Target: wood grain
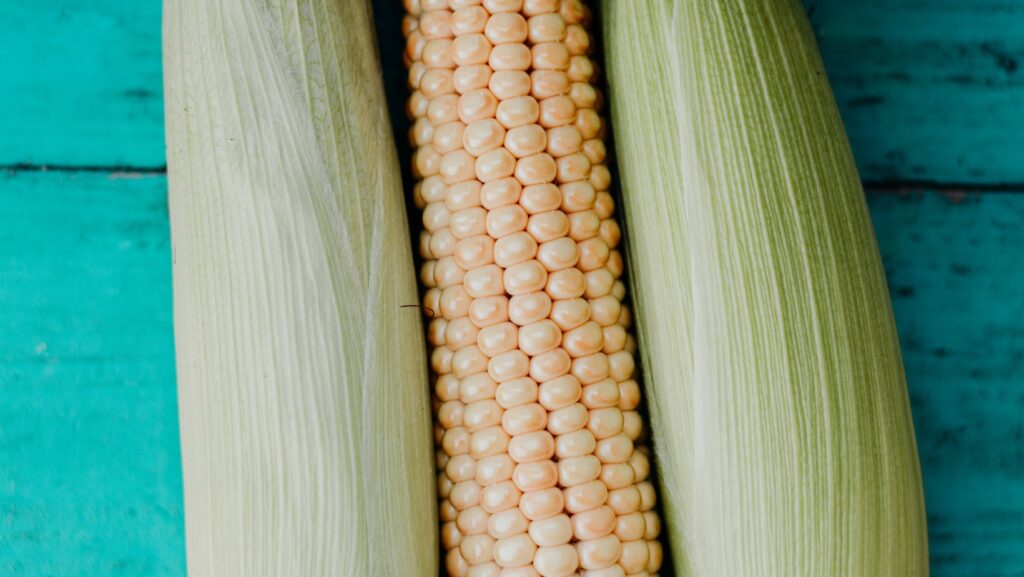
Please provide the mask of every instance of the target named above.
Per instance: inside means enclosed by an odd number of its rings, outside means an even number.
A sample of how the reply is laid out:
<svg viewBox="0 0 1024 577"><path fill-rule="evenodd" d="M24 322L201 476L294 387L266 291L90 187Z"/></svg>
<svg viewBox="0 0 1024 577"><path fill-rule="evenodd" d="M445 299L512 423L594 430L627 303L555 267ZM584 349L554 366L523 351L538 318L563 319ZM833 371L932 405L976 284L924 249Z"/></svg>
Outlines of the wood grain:
<svg viewBox="0 0 1024 577"><path fill-rule="evenodd" d="M0 68L6 71L0 79L0 165L30 164L42 165L155 167L164 165L162 86L160 35L160 0L92 0L83 3L70 0L45 0L41 2L0 2Z"/></svg>
<svg viewBox="0 0 1024 577"><path fill-rule="evenodd" d="M1024 269L1020 255L1024 247L1024 194L941 195L934 193L911 193L901 196L890 194L870 196L870 204L890 287L906 367L924 476L934 577L1011 577L1024 573L1024 371Z"/></svg>
<svg viewBox="0 0 1024 577"><path fill-rule="evenodd" d="M183 514L171 318L170 251L166 205L166 180L161 177L140 178L126 174L27 173L14 176L0 172L0 575L28 577L59 576L176 576L184 574Z"/></svg>
<svg viewBox="0 0 1024 577"><path fill-rule="evenodd" d="M825 64L845 122L862 177L869 181L902 180L999 184L1024 182L1024 69L1024 3L1014 0L806 0Z"/></svg>

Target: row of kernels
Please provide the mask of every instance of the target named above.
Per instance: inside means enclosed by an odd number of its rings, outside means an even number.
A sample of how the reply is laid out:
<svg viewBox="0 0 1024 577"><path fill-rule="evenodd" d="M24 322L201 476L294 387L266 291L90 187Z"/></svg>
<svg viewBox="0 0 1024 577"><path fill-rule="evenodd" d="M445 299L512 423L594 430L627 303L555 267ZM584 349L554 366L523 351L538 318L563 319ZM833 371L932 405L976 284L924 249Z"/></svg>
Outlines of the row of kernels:
<svg viewBox="0 0 1024 577"><path fill-rule="evenodd" d="M601 505L576 513L570 518L560 511L545 517L544 513L555 509L564 499L555 492L541 492L523 507L509 508L484 516L478 507L466 513L460 521L447 521L442 527L442 540L446 548L458 547L466 535L481 535L485 533L494 539L498 540L527 532L539 546L550 546L567 543L572 539L583 541L598 539L611 535L625 543L641 540L651 541L656 539L660 531L660 523L656 512L650 509L643 509L617 514L610 506Z"/></svg>
<svg viewBox="0 0 1024 577"><path fill-rule="evenodd" d="M590 39L582 25L583 14L566 3L561 14L554 14L555 10L545 10L539 7L521 12L492 4L477 2L463 6L436 7L422 15L419 30L426 38L439 38L478 33L484 33L493 44L520 43L528 40L532 44L560 41L575 53L584 53L589 49ZM408 25L407 37L415 28Z"/></svg>
<svg viewBox="0 0 1024 577"><path fill-rule="evenodd" d="M453 214L440 203L430 203L424 209L424 225L428 230L421 239L421 251L427 257L442 259L446 256L455 257L439 267L437 262L427 261L421 276L425 286L445 288L460 281L470 267L494 263L506 267L529 260L536 260L546 272L553 273L573 266L589 276L583 282L586 295L593 299L608 294L615 278L623 274L622 256L608 246L618 240L618 226L604 226L590 210L567 216L560 210L529 214L519 205L505 205L488 211L479 207L460 210ZM604 313L597 317L606 320L600 324L607 327L616 321L608 317L615 308L608 308L611 299L600 301ZM528 272L530 268L536 269L536 263L521 268ZM610 281L596 277L610 273ZM563 240L564 235L575 243Z"/></svg>
<svg viewBox="0 0 1024 577"><path fill-rule="evenodd" d="M444 499L441 505L443 542L450 551L446 563L452 575L465 575L468 561L481 559L487 544L474 537L487 517L484 506L490 509L497 506L501 496L477 481L478 462L492 453L499 458L506 440L489 429L496 417L494 407L485 402L495 387L485 379L459 379L469 373L478 372L486 359L468 348L475 340L476 327L465 316L454 314L464 309L468 300L465 295L450 291L444 300L447 317L431 320L429 337L436 347L432 356L433 367L439 375L436 393L446 401L437 409L438 422L444 430L440 445L447 458L444 469L439 475L439 495ZM442 240L432 242L439 254L449 252L456 239L457 226L449 226L447 215L438 202L446 191L448 183L435 179L425 183L425 197L432 201L424 215L425 228ZM435 102L427 102L427 123L418 122L413 133L415 139L430 137L441 151L455 150L461 143L463 130L457 122L441 124L438 117L444 115ZM453 90L448 74L431 66L446 65L443 52L435 51L436 58L427 49L426 68L421 77L425 97L432 100ZM435 261L428 261L424 266L423 277L430 273L436 287L449 288L463 283L465 274L450 255ZM500 477L502 467L500 462L479 468L481 476L489 472ZM432 304L428 299L427 306L434 304L440 312L441 298ZM423 172L431 172L433 167L421 165ZM444 169L450 181L451 168L438 166ZM421 26L429 31L430 18ZM419 159L429 165L433 162L424 157ZM470 100L465 107L475 104Z"/></svg>
<svg viewBox="0 0 1024 577"><path fill-rule="evenodd" d="M587 179L596 187L607 187L604 165L594 163L593 159L600 158L598 154L566 153L566 140L582 134L578 121L573 125L566 125L567 117L582 118L557 97L545 99L538 104L528 96L502 101L495 106L495 117L484 115L493 104L487 99L459 101L449 110L442 105L428 105L431 112L437 112L437 116L415 124L411 136L414 141L427 140L415 152L413 168L417 177L422 178L438 175L444 184L455 184L475 178L483 183L514 176L525 186L550 182L564 184Z"/></svg>
<svg viewBox="0 0 1024 577"><path fill-rule="evenodd" d="M603 279L599 278L606 271L614 277L622 273L621 256L599 237L573 242L571 231L572 222L560 210L529 216L517 205L492 210L476 222L467 222L473 215L458 215L455 222L437 230L423 241L429 244L427 252L437 260L427 261L421 271L421 278L426 286L439 292L430 298L448 303L449 313L443 313L446 317L465 316L471 303L460 297L479 298L503 295L522 296L544 291L552 299L575 299L587 295L591 318L598 328L618 324L627 327L630 318L628 310L615 296L589 288ZM568 224L570 236L560 236ZM441 292L449 290L450 295L444 299ZM442 309L431 307L435 313Z"/></svg>
<svg viewBox="0 0 1024 577"><path fill-rule="evenodd" d="M571 267L579 260L575 243L565 236L569 231L564 214L560 212L561 192L555 185L548 185L533 195L520 195L519 204L532 215L525 234L511 238L501 256L509 266L517 266L520 259L538 262L552 275L546 291L512 296L510 318L519 329L519 349L539 359L551 357L544 370L532 375L540 383L536 390L536 402L523 406L524 415L546 415L547 430L527 433L522 438L543 437L543 460L537 466L538 482L526 488L521 507L529 518L529 540L540 548L529 555L511 560L505 566L529 564L542 575L566 574L579 568L577 560L559 553L572 539L569 517L565 512L579 497L558 488L565 485L565 465L553 461L556 435L577 430L583 426L586 414L563 403L558 402L559 388L570 379L571 356L561 347L563 336L560 328L548 318L560 297L575 296L586 286ZM568 79L564 73L536 69L531 76L530 96L525 94L524 86L515 87L520 94L509 91L505 102L524 113L519 118L496 118L507 130L503 149L519 159L537 159L534 170L515 170L514 176L524 184L557 182L560 175L558 157L564 156L568 135L560 128L574 120L575 108L561 99L562 88ZM561 44L534 46L535 68L568 68L569 53ZM544 26L533 26L534 35L545 32ZM515 406L510 412L521 410Z"/></svg>
<svg viewBox="0 0 1024 577"><path fill-rule="evenodd" d="M413 120L454 120L461 97L480 91L475 97L478 101L486 90L490 96L503 100L529 97L534 99L540 118L541 102L551 98L559 99L548 105L552 110L547 117L556 118L552 113L571 104L582 118L576 125L587 143L583 150L587 155L603 159L602 145L595 138L603 132L604 125L596 110L601 104L599 91L589 84L596 72L594 65L585 56L573 56L565 70L552 69L528 71L512 69L494 71L487 64L455 65L443 68L430 68L422 62L415 63L409 73L408 84L414 91L407 103L407 112ZM430 98L442 98L433 111L430 110ZM448 62L435 62L445 66Z"/></svg>
<svg viewBox="0 0 1024 577"><path fill-rule="evenodd" d="M408 18L418 21L435 11L452 11L456 14L463 10L479 7L491 14L501 14L512 13L528 17L547 15L557 13L565 24L576 25L585 25L589 17L589 12L584 4L578 0L404 0L403 4ZM405 32L406 36L416 27L412 26ZM589 34L582 28L582 35L589 38ZM450 13L447 18L453 17Z"/></svg>
<svg viewBox="0 0 1024 577"><path fill-rule="evenodd" d="M417 62L411 67L407 80L409 87L414 91L407 104L407 111L413 120L437 118L439 113L429 113L430 98L445 97L441 104L447 107L457 106L460 98L476 91L487 91L500 101L530 96L537 102L554 97L564 97L558 105L565 106L564 98L568 99L578 110L595 110L601 106L601 93L589 83L597 72L596 68L590 60L583 56L570 58L567 69L542 69L529 71L516 69L494 70L487 64L454 64L448 67L449 62L433 62L445 67L431 67L422 62ZM601 157L602 144L589 141L587 153ZM604 126L598 117L598 129ZM593 120L591 113L585 114Z"/></svg>
<svg viewBox="0 0 1024 577"><path fill-rule="evenodd" d="M628 467L621 473L612 472L604 476L605 480L617 487L608 497L612 507L606 510L612 515L616 514L629 515L632 508L639 508L641 504L641 494L646 497L648 507L653 506L653 490L649 484L629 485L632 481L643 482L650 468L644 453L639 451L629 460L637 464L636 468ZM580 266L584 271L599 269L610 256L608 252L617 245L619 238L618 228L614 221L606 218L611 213L610 197L602 199L607 207L605 216L607 223L601 223L596 232L589 234L583 233L578 235L587 238L600 233L600 238L584 248L584 253L593 256L590 263L585 262ZM640 417L634 410L624 414L619 413L591 419L590 427L596 427L599 431L603 429L609 437L613 434L624 429L629 442L640 436ZM594 476L593 470L597 461L593 456L581 457L567 457L569 453L558 455L566 460L560 462L560 468L563 472L563 484L571 485L586 482ZM635 538L618 552L630 573L644 569L649 556L649 545L644 541L636 541L644 535L622 535ZM604 298L592 299L589 304L595 319L601 321L601 325L610 325L619 319L619 300L612 297ZM598 385L589 397L600 408L617 403L618 386L616 382L610 379L604 386ZM587 150L592 155L581 159L578 155L572 158L580 165L576 174L570 173L576 178L566 178L566 180L581 180L589 170L588 161L601 162L604 158L603 142L600 146L592 146ZM570 344L575 336L579 342L588 342L597 347L603 339L603 334L594 331L598 325L587 325L587 329L581 329L579 335L567 336ZM575 197L583 200L572 207L572 196L566 195L570 209L587 210L593 205L586 196L589 191L582 187L570 187L569 193L576 193ZM572 311L580 307L568 306L562 318L568 319L566 330L571 330L587 320L578 314L573 315ZM607 352L617 352L625 348L625 331L618 325L622 334L617 339L620 344ZM616 561L616 551L611 551L612 558L597 562L596 566L606 566L610 561ZM587 440L567 439L566 446L571 450L572 443L587 445ZM611 451L607 456L616 457L633 451L630 445L615 456L616 451ZM597 541L593 546L609 550L607 546ZM589 537L600 540L602 535L581 535L582 538ZM607 391L609 383L615 392L613 396ZM583 564L584 569L590 568L592 562ZM574 515L581 517L590 513L585 512ZM628 314L622 323L628 325ZM591 432L589 443L595 442ZM631 395L638 399L638 390ZM627 363L631 372L631 357ZM652 566L651 570L656 570L658 566ZM607 287L601 296L611 287ZM564 478L570 474L573 478ZM617 276L609 274L612 279ZM599 456L605 452L598 451ZM606 400L610 395L612 400ZM652 534L652 539L658 535ZM596 448L586 447L590 450Z"/></svg>
<svg viewBox="0 0 1024 577"><path fill-rule="evenodd" d="M612 542L619 544L656 539L661 527L653 510L653 490L647 482L619 493L625 497L617 497L614 491L610 492L596 480L579 486L561 490L546 487L524 495L518 507L508 507L487 511L485 507L473 506L457 514L454 522L446 522L442 531L442 538L447 548L460 547L462 555L471 565L491 561L490 554L477 548L481 544L491 547L519 534L528 533L537 546L546 547L561 545L576 539L580 548L584 550L594 547L586 543L597 541ZM511 491L517 491L506 481L490 487ZM505 563L498 554L499 562L502 566L516 566L523 563ZM619 559L616 552L605 564L612 564ZM628 502L625 508L617 509L618 501ZM451 494L456 490L449 488Z"/></svg>
<svg viewBox="0 0 1024 577"><path fill-rule="evenodd" d="M474 73L484 76L504 71L524 71L533 70L538 72L555 71L564 72L566 77L573 82L583 82L591 80L596 68L590 60L577 49L568 48L564 42L543 42L529 46L524 43L514 43L494 44L485 34L479 33L460 36L453 40L446 38L427 39L421 32L422 27L410 33L404 57L411 62L420 62L427 68L452 70L457 67L478 67L465 71L466 76ZM418 85L425 68L415 67L415 76L410 77L412 82ZM479 79L469 84L483 84ZM485 71L483 65L490 69Z"/></svg>
<svg viewBox="0 0 1024 577"><path fill-rule="evenodd" d="M618 244L621 233L616 222L609 217L611 199L607 192L597 190L593 183L596 166L590 169L590 180L577 180L556 184L545 182L525 186L515 178L505 177L484 183L475 179L448 183L438 174L426 177L414 186L413 197L419 209L431 208L424 216L424 225L429 233L444 227L455 214L461 211L481 208L491 210L507 206L519 205L528 216L558 211L575 218L574 235L582 240L599 236L613 249Z"/></svg>

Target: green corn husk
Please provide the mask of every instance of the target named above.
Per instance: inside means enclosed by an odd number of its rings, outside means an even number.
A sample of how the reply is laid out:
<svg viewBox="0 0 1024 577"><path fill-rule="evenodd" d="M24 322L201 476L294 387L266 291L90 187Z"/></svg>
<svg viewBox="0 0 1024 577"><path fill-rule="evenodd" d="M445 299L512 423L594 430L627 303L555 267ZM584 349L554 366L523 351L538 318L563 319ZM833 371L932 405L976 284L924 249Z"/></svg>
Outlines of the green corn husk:
<svg viewBox="0 0 1024 577"><path fill-rule="evenodd" d="M387 116L368 3L362 0L167 0L164 27L170 206L174 252L175 316L184 476L188 565L190 577L261 577L349 575L435 576L438 563L432 442L424 340L416 304L418 300L400 175Z"/></svg>
<svg viewBox="0 0 1024 577"><path fill-rule="evenodd" d="M884 273L853 158L805 15L797 0L602 0L605 49L643 362L670 545L677 575L707 577L920 577L928 574L925 516L919 467L903 369Z"/></svg>

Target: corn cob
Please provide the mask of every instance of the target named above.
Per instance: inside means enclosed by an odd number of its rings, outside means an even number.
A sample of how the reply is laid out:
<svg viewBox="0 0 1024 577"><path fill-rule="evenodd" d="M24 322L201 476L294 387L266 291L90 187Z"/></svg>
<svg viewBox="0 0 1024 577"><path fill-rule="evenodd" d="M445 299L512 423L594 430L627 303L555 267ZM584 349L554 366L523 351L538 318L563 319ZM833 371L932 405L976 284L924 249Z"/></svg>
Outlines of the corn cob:
<svg viewBox="0 0 1024 577"><path fill-rule="evenodd" d="M924 577L928 575L926 515L907 391L884 273L856 167L802 1L796 0L602 0L608 75L624 193L620 204L631 233L629 249L638 268L633 284L652 426L657 436L667 542L677 576L778 577Z"/></svg>
<svg viewBox="0 0 1024 577"><path fill-rule="evenodd" d="M169 201L174 260L174 311L188 572L189 577L374 576L435 577L438 554L435 510L421 505L432 497L430 418L425 349L418 316L400 308L417 296L398 159L387 116L369 0L168 0L163 7Z"/></svg>
<svg viewBox="0 0 1024 577"><path fill-rule="evenodd" d="M414 203L422 210L421 279L435 385L435 427L442 540L447 571L453 577L651 576L661 568L662 552L643 423L638 412L641 391L634 377L634 343L622 276L623 268L608 169L595 65L590 59L589 11L579 0L405 0L407 16L403 24L411 95L408 102L413 147Z"/></svg>

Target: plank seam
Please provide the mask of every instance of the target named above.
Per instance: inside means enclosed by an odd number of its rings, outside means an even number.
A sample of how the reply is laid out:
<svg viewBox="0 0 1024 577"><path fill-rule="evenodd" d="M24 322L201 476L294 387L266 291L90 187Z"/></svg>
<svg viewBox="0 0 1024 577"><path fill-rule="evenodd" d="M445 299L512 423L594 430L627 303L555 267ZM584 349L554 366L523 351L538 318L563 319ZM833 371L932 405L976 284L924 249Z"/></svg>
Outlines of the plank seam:
<svg viewBox="0 0 1024 577"><path fill-rule="evenodd" d="M943 181L923 180L897 180L868 180L862 181L864 189L871 194L903 194L924 191L938 192L949 195L961 195L981 193L1015 193L1024 192L1024 182L999 182L999 183Z"/></svg>
<svg viewBox="0 0 1024 577"><path fill-rule="evenodd" d="M863 181L863 187L868 194L903 194L921 191L929 191L952 195L975 193L1009 193L1024 192L1024 182L983 183L959 182L947 182L928 180L867 180ZM152 166L112 165L81 165L47 164L14 163L12 164L0 164L0 172L12 175L23 173L56 172L75 173L125 173L147 175L166 175L166 165Z"/></svg>
<svg viewBox="0 0 1024 577"><path fill-rule="evenodd" d="M15 164L0 164L0 172L11 174L43 172L90 173L129 173L151 175L161 175L166 174L166 165L154 166L108 165L79 165L45 164L13 163Z"/></svg>

